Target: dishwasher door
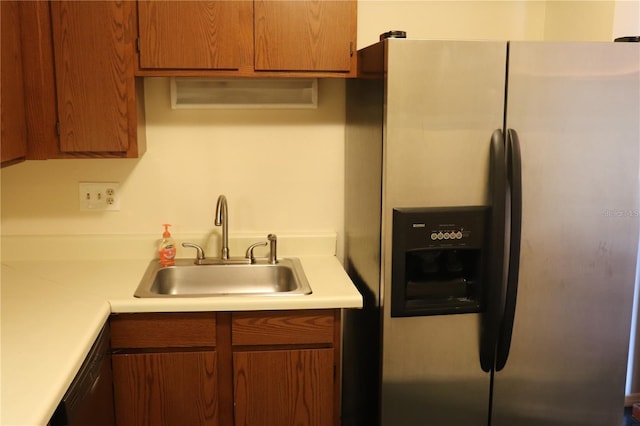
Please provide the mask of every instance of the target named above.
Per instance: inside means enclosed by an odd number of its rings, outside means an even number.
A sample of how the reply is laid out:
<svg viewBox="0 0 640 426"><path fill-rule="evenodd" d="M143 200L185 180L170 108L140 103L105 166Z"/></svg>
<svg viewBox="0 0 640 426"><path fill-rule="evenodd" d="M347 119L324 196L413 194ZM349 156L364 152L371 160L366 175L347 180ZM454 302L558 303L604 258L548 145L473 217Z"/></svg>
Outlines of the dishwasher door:
<svg viewBox="0 0 640 426"><path fill-rule="evenodd" d="M80 369L58 407L51 420L51 426L115 426L115 421L111 363L110 344L110 332L107 324L100 333Z"/></svg>

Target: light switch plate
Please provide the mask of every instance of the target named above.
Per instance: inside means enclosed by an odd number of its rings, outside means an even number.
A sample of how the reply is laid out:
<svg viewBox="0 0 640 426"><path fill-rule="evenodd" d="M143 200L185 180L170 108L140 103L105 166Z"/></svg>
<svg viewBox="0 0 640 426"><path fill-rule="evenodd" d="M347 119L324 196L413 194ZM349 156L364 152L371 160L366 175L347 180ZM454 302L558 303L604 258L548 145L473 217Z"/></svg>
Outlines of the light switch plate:
<svg viewBox="0 0 640 426"><path fill-rule="evenodd" d="M120 204L119 183L115 182L79 182L79 202L81 211L120 211Z"/></svg>

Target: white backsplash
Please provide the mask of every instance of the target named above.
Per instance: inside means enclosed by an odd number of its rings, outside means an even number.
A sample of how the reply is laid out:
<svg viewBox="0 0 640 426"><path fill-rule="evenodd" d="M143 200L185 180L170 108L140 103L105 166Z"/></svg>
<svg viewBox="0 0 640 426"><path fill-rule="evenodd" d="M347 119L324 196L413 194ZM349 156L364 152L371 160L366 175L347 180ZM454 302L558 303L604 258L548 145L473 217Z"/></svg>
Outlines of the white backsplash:
<svg viewBox="0 0 640 426"><path fill-rule="evenodd" d="M14 235L1 237L1 261L50 260L143 259L152 259L157 257L157 250L160 240L159 235L126 235ZM314 234L278 235L278 257L319 256L336 256L336 243L337 237L335 233ZM177 249L177 258L195 258L195 250L181 247L182 242L191 242L202 246L207 257L220 257L220 239L218 233L207 234L182 234L173 236ZM266 241L266 234L229 234L230 255L234 257L243 257L249 245L261 241ZM265 247L257 247L254 252L257 258L266 256L269 249Z"/></svg>

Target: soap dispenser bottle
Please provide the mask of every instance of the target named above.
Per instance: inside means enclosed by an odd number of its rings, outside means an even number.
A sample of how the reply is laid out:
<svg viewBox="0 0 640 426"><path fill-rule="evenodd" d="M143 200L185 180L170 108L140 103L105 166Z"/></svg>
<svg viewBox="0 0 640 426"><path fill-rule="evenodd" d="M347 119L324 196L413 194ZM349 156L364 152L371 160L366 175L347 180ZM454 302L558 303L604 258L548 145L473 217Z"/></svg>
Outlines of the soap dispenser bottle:
<svg viewBox="0 0 640 426"><path fill-rule="evenodd" d="M171 224L163 224L165 229L162 236L163 237L159 245L158 253L159 257L160 264L163 266L171 266L175 264L176 248L175 244L168 229Z"/></svg>

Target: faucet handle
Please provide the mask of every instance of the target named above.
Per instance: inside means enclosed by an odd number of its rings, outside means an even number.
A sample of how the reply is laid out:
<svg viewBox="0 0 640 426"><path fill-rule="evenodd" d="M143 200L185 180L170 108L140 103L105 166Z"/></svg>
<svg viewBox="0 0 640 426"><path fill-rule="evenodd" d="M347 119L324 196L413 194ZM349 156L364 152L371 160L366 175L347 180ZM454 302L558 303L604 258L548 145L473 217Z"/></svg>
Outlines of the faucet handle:
<svg viewBox="0 0 640 426"><path fill-rule="evenodd" d="M262 246L266 246L268 243L266 241L262 241L253 244L249 246L246 252L245 258L249 259L252 264L255 263L255 258L253 252L253 250L257 247Z"/></svg>
<svg viewBox="0 0 640 426"><path fill-rule="evenodd" d="M205 255L204 251L201 246L198 245L193 243L185 242L181 245L186 248L188 247L197 249L196 250L196 258L195 263L198 264L203 263L201 262L205 260Z"/></svg>

